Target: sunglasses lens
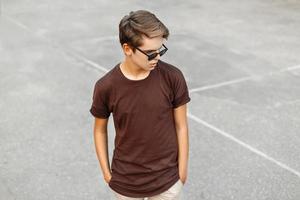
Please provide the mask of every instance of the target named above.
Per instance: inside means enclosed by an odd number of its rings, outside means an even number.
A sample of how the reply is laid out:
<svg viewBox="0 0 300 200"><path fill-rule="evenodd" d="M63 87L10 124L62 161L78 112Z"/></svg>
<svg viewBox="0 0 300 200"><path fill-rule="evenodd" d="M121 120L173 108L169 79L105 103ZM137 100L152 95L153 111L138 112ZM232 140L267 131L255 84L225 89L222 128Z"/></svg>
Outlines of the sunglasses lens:
<svg viewBox="0 0 300 200"><path fill-rule="evenodd" d="M157 58L158 53L152 53L154 54L150 54L148 57L148 60L153 60L156 56Z"/></svg>
<svg viewBox="0 0 300 200"><path fill-rule="evenodd" d="M166 49L168 48L164 49L158 53L153 53L149 55L148 54L148 59L149 61L152 60L157 57L158 54L161 56L165 54L166 53L168 49Z"/></svg>
<svg viewBox="0 0 300 200"><path fill-rule="evenodd" d="M167 49L162 50L160 53L159 51L160 56L164 55L166 53Z"/></svg>

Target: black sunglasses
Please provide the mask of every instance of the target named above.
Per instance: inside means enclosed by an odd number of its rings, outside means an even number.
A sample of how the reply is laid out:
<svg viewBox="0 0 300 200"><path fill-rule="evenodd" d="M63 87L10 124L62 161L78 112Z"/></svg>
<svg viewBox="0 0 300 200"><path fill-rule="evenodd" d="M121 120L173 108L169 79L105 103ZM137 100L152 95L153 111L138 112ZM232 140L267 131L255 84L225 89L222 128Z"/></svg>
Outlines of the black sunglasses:
<svg viewBox="0 0 300 200"><path fill-rule="evenodd" d="M152 60L157 57L158 54L161 56L165 54L167 52L168 48L163 44L162 44L164 48L163 50L159 51L159 53L155 52L150 54L148 54L142 50L137 47L134 47L137 49L142 53L146 55L148 57L148 61Z"/></svg>

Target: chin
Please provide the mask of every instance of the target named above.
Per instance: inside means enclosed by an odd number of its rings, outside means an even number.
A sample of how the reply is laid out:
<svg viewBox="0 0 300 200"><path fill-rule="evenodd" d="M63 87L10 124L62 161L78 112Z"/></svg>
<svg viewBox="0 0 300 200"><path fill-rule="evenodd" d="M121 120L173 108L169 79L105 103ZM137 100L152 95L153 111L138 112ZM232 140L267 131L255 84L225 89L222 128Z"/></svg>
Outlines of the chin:
<svg viewBox="0 0 300 200"><path fill-rule="evenodd" d="M157 65L157 63L153 65L149 65L150 68L155 68Z"/></svg>

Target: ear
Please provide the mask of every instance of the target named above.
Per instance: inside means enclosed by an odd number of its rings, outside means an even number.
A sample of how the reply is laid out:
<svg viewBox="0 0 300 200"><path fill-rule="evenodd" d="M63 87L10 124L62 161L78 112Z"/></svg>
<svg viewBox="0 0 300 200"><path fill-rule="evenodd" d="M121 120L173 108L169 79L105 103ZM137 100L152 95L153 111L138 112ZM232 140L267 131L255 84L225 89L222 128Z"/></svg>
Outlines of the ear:
<svg viewBox="0 0 300 200"><path fill-rule="evenodd" d="M122 46L124 54L126 55L124 56L131 56L133 53L131 46L130 46L126 43L125 42Z"/></svg>

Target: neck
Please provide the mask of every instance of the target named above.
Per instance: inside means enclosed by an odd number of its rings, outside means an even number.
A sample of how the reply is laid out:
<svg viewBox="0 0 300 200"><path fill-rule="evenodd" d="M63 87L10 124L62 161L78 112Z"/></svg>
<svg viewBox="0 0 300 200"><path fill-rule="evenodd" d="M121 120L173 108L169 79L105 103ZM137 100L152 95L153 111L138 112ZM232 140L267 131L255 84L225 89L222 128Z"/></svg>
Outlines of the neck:
<svg viewBox="0 0 300 200"><path fill-rule="evenodd" d="M143 70L143 69L139 67L134 63L130 60L129 59L125 59L122 63L121 61L121 67L126 74L127 72L127 74L135 77L139 77L149 73L149 71Z"/></svg>

